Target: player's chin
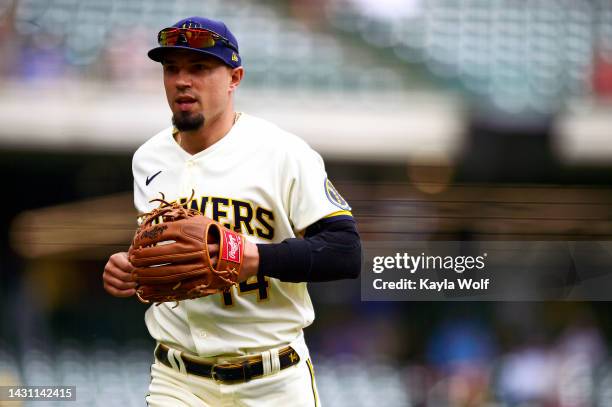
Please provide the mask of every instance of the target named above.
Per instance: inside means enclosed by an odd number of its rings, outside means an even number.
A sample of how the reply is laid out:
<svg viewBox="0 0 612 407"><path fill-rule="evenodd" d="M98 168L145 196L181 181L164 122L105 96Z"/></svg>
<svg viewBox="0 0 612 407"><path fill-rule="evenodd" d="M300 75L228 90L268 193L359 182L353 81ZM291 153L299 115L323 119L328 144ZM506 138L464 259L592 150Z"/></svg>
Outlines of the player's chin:
<svg viewBox="0 0 612 407"><path fill-rule="evenodd" d="M180 131L190 131L199 129L203 125L205 120L203 114L199 112L174 112L172 121L175 127Z"/></svg>

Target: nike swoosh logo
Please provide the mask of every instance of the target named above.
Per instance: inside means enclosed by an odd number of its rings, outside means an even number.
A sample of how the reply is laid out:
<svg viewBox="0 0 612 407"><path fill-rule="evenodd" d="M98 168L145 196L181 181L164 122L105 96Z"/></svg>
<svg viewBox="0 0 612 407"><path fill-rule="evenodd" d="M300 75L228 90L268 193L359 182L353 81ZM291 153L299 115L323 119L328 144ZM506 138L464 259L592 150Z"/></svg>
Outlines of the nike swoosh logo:
<svg viewBox="0 0 612 407"><path fill-rule="evenodd" d="M146 185L148 186L153 179L162 172L161 170L159 171L155 174L151 176L146 178Z"/></svg>

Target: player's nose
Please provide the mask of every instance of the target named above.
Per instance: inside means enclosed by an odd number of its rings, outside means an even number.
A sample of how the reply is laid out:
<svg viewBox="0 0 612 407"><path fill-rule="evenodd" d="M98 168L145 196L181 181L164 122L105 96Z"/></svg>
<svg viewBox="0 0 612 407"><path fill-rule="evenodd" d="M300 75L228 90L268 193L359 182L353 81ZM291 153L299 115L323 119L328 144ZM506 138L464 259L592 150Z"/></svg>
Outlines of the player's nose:
<svg viewBox="0 0 612 407"><path fill-rule="evenodd" d="M182 89L187 87L191 87L192 83L192 79L191 76L187 70L183 69L180 69L178 73L176 78L176 82L175 83L177 88Z"/></svg>

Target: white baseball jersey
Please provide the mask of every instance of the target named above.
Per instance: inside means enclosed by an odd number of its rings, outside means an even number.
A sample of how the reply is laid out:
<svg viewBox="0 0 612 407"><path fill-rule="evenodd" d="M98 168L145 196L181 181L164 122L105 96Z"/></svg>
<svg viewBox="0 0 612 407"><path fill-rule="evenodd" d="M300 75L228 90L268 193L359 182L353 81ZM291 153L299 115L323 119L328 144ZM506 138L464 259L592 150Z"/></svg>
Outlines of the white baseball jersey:
<svg viewBox="0 0 612 407"><path fill-rule="evenodd" d="M328 180L322 158L301 139L264 120L243 113L228 133L214 145L194 155L183 150L174 139L172 127L163 130L141 146L133 156L134 196L136 209L142 213L152 210L158 204L148 202L163 193L167 201L186 202L195 193L191 206L234 230L239 230L253 243L277 243L300 234L310 225L324 217L350 214L350 208ZM151 306L144 317L152 338L168 345L203 357L245 355L290 343L300 335L303 327L310 325L315 317L306 283L285 283L273 278L254 278L231 289L231 294L217 294L193 300L181 301L177 307L172 303Z"/></svg>

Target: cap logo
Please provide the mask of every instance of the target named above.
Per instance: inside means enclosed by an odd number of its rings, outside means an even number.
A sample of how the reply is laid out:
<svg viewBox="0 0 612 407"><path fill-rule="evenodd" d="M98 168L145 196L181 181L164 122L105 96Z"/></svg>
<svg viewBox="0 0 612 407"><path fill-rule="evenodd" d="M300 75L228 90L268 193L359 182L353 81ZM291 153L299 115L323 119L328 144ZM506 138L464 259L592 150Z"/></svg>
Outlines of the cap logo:
<svg viewBox="0 0 612 407"><path fill-rule="evenodd" d="M187 21L182 24L181 28L185 29L188 28L202 28L200 23L199 23L192 21Z"/></svg>
<svg viewBox="0 0 612 407"><path fill-rule="evenodd" d="M232 61L237 62L238 62L238 55L237 57L236 53L232 52L232 58L231 56Z"/></svg>

